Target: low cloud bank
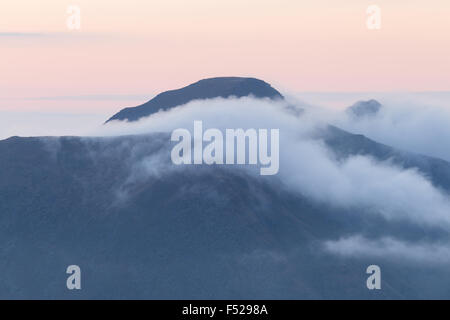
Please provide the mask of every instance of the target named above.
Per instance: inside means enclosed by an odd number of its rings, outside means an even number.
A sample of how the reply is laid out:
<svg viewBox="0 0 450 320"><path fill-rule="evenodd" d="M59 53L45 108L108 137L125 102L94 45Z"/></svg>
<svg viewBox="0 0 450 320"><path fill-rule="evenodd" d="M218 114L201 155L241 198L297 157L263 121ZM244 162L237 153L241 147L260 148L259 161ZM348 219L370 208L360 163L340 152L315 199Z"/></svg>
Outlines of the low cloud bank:
<svg viewBox="0 0 450 320"><path fill-rule="evenodd" d="M450 243L411 243L393 238L388 237L384 237L380 239L371 240L359 235L349 237L340 239L336 241L328 241L324 243L325 250L338 255L349 257L375 257L381 259L386 259L400 261L404 263L414 262L415 263L436 265L441 264L446 265L450 264Z"/></svg>
<svg viewBox="0 0 450 320"><path fill-rule="evenodd" d="M450 150L444 146L450 138L450 119L445 110L402 107L391 109L385 106L383 113L372 119L357 121L350 120L337 113L326 113L323 108L309 113L293 108L286 102L245 97L238 99L233 98L196 101L166 111L162 111L133 123L114 121L89 132L90 136L109 136L136 135L163 132L169 133L179 127L193 132L194 120L202 120L204 128L231 129L280 129L280 169L277 175L266 178L283 183L287 190L300 194L333 207L349 209L360 214L376 215L388 221L405 222L419 226L439 228L446 231L450 230L450 200L449 195L434 187L428 178L415 169L405 169L387 162L379 162L369 157L357 156L341 161L336 160L333 154L315 134L326 127L328 120L352 132L363 133L377 140L415 151L425 150L430 154L450 157ZM425 243L419 245L386 238L371 240L355 237L325 243L329 252L346 255L381 254L395 255L403 250L410 259L418 260L432 249L449 256L444 247ZM137 180L145 175L162 177L168 170L183 170L182 166L167 165L171 143L168 138L168 147L137 163L132 164L133 170L128 182ZM242 170L241 166L230 166L229 170ZM249 168L247 174L255 174L256 170ZM434 255L423 258L433 260Z"/></svg>
<svg viewBox="0 0 450 320"><path fill-rule="evenodd" d="M14 136L87 136L99 126L98 124L104 121L104 115L98 114L56 113L48 111L44 112L27 112L5 111L0 110L0 140Z"/></svg>
<svg viewBox="0 0 450 320"><path fill-rule="evenodd" d="M383 107L376 116L356 118L349 117L344 113L334 113L334 118L330 119L332 123L341 128L352 132L362 134L376 141L402 149L444 159L450 162L450 149L448 146L450 139L450 101L447 106L431 104L400 101L387 100L386 103L382 101Z"/></svg>
<svg viewBox="0 0 450 320"><path fill-rule="evenodd" d="M100 135L113 135L142 134L152 132L169 132L177 128L185 128L192 131L194 120L202 120L205 128L217 128L223 130L227 128L260 128L280 130L280 173L273 179L280 179L289 189L322 202L337 206L380 215L386 220L405 221L450 229L450 203L449 196L433 186L429 180L416 170L412 169L406 170L387 162L381 163L371 158L362 156L352 157L343 162L337 161L321 141L313 138L315 132L326 126L319 113L306 113L299 115L291 110L286 103L248 98L238 99L215 99L204 101L195 101L165 112L160 112L134 123L114 122L101 129Z"/></svg>

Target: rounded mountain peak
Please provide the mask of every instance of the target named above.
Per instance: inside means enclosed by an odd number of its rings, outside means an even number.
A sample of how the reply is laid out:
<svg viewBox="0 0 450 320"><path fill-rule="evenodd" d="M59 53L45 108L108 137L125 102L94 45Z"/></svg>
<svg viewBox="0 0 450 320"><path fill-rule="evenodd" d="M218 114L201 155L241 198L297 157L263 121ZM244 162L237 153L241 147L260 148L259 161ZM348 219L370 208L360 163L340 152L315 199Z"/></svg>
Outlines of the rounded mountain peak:
<svg viewBox="0 0 450 320"><path fill-rule="evenodd" d="M161 110L167 110L177 106L185 104L193 100L219 98L217 97L227 98L233 96L237 97L252 96L258 98L285 99L280 93L269 84L261 80L255 78L233 77L217 77L215 78L204 79L179 89L167 91L159 94L149 101L139 106L126 108L122 110L110 118L107 122L114 120L136 121L143 117L146 117Z"/></svg>

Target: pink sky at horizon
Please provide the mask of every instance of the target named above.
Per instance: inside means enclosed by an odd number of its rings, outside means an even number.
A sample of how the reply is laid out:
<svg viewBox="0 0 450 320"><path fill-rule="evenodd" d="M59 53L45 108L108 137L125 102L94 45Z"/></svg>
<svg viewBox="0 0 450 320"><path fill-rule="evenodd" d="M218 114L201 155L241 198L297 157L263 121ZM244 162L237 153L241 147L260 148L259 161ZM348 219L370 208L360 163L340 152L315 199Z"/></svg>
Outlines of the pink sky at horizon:
<svg viewBox="0 0 450 320"><path fill-rule="evenodd" d="M55 101L33 98L46 97L70 97L96 95L151 96L162 91L182 87L203 78L218 76L249 76L263 79L279 89L296 92L312 91L337 92L450 91L450 0L372 0L317 0L313 1L291 0L190 0L133 0L114 2L103 0L44 0L37 2L22 0L5 0L0 7L0 110L50 109L55 110L80 108L84 110L116 108L143 102L139 97L116 101L95 99L89 102L75 99L62 99ZM368 30L366 26L366 8L374 3L381 8L381 30ZM67 7L73 4L81 7L81 30L71 31L66 27Z"/></svg>

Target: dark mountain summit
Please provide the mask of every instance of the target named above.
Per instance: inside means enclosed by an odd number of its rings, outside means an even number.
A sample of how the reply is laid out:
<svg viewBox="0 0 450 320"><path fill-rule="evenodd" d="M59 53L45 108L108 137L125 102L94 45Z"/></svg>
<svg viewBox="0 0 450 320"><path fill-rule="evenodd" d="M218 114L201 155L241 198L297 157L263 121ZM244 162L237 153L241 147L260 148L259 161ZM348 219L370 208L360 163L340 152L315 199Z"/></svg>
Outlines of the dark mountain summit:
<svg viewBox="0 0 450 320"><path fill-rule="evenodd" d="M161 110L167 110L174 107L185 104L193 100L202 99L208 99L220 97L225 98L233 96L237 97L252 96L259 98L283 99L283 96L269 84L261 80L253 78L231 77L220 77L202 80L180 89L167 91L159 94L149 101L139 106L126 108L122 110L110 118L107 122L114 120L119 120L136 121L141 118L148 116Z"/></svg>

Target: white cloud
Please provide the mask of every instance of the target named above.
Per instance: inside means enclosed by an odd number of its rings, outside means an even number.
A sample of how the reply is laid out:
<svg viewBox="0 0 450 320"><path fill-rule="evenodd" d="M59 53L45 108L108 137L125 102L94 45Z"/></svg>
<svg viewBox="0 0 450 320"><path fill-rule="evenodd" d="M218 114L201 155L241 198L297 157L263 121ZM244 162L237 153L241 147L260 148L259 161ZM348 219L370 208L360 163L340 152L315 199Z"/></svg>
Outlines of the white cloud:
<svg viewBox="0 0 450 320"><path fill-rule="evenodd" d="M369 212L380 215L389 220L407 220L413 223L448 228L450 224L450 203L449 196L433 186L430 181L415 170L405 170L388 162L380 163L367 157L352 157L343 162L336 161L330 151L319 141L312 139L313 132L326 124L323 120L326 116L321 108L315 112L308 112L300 117L286 108L286 103L248 98L237 99L216 99L191 102L165 112L159 112L149 117L133 123L112 122L107 125L88 125L79 118L72 118L70 126L63 122L57 127L65 134L99 136L111 136L137 134L148 134L152 132L170 132L178 127L192 130L194 120L202 120L205 128L217 128L223 130L227 128L253 128L280 129L280 173L269 179L280 179L289 190L301 193L313 199L335 206L350 208L362 214ZM146 160L151 162L137 165L138 172L142 172L142 168L149 168L152 175L161 174L154 168L161 168L160 171L167 170L167 166L158 166L154 163L166 157L154 157ZM23 122L28 135L38 134L43 135L52 134L49 124L43 122L27 128ZM416 117L417 121L409 122L408 129L416 122L418 135L424 130L420 117ZM441 143L434 141L430 147L445 149ZM442 117L438 121L446 122L448 118ZM1 118L7 125L8 121ZM414 108L409 112L416 112Z"/></svg>
<svg viewBox="0 0 450 320"><path fill-rule="evenodd" d="M450 227L450 201L448 195L435 188L429 180L414 169L405 170L388 162L381 163L367 157L360 156L352 157L343 162L338 162L322 143L312 138L312 133L323 125L321 113L306 114L300 118L286 109L286 103L248 98L239 99L216 99L204 101L195 101L165 112L160 112L134 123L114 122L102 128L98 135L110 135L143 134L151 132L169 132L177 128L185 128L192 131L193 120L202 120L205 128L246 128L280 129L280 173L273 179L281 179L289 189L303 194L313 199L337 206L378 214L389 220L405 220L418 224L426 224L431 226Z"/></svg>
<svg viewBox="0 0 450 320"><path fill-rule="evenodd" d="M408 101L408 102L392 99L388 99L377 116L358 119L354 119L342 114L331 121L337 126L354 133L362 134L374 140L402 149L441 158L450 161L450 150L447 146L450 139L450 102L445 105L443 101L440 105L435 103L431 104Z"/></svg>
<svg viewBox="0 0 450 320"><path fill-rule="evenodd" d="M327 251L338 255L350 257L373 257L383 259L402 261L408 260L415 263L438 264L450 264L450 243L411 243L388 237L380 238L382 239L371 240L359 235L340 239L336 241L328 241L324 242L324 246Z"/></svg>

